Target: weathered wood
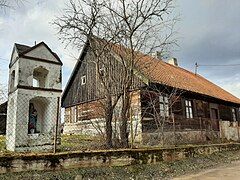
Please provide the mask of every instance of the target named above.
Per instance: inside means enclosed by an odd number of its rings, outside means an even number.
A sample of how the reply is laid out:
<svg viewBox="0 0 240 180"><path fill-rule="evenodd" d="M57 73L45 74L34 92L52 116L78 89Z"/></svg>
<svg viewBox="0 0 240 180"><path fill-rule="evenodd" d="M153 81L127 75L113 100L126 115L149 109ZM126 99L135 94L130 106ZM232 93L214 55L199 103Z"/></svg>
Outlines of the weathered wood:
<svg viewBox="0 0 240 180"><path fill-rule="evenodd" d="M73 78L72 82L65 97L62 100L62 106L64 107L68 107L87 102L94 101L99 99L104 98L103 95L101 88L102 85L97 75L97 71L96 64L93 59L94 57L90 50L88 49L85 56L81 59L79 60L81 65L77 70L76 68L76 74ZM121 88L123 80L122 81L121 74L123 73L123 69L121 63L117 61L113 56L112 58L108 58L108 62L104 64L106 69L107 68L111 68L106 72L110 73L108 75L114 79L114 81L112 87L113 89L109 92L115 92L115 93L119 92L120 87ZM144 85L142 81L136 76L133 78L133 82L132 89L137 89L143 86ZM84 85L81 84L81 77L84 77L82 76L86 76L86 84ZM108 65L107 67L105 66Z"/></svg>

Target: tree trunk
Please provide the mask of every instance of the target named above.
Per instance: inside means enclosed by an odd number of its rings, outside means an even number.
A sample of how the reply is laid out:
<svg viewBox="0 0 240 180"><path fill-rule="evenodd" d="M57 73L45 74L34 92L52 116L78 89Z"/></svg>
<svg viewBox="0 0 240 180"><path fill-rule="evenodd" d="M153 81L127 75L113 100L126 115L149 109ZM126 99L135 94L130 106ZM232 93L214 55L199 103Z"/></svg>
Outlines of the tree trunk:
<svg viewBox="0 0 240 180"><path fill-rule="evenodd" d="M106 128L106 144L107 148L111 148L113 147L112 140L112 124L113 112L112 101L111 97L107 97L106 107L105 112Z"/></svg>
<svg viewBox="0 0 240 180"><path fill-rule="evenodd" d="M113 147L112 140L112 116L109 114L106 118L106 146L107 148L111 148Z"/></svg>
<svg viewBox="0 0 240 180"><path fill-rule="evenodd" d="M129 92L125 92L123 98L122 104L121 121L120 131L121 145L123 148L127 148L128 146L128 136L129 134L127 126L129 114L128 115L129 111L130 103L129 104L130 98L129 100L130 95L129 97Z"/></svg>

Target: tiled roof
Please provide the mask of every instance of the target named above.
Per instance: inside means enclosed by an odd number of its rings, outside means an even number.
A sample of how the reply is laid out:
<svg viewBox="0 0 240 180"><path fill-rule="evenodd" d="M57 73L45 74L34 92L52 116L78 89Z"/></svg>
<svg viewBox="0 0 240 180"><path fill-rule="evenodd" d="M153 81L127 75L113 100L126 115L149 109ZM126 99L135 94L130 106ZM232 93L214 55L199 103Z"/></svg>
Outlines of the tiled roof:
<svg viewBox="0 0 240 180"><path fill-rule="evenodd" d="M145 55L139 52L135 52L137 56L135 64L135 69L141 73L151 82L165 85L183 90L192 92L211 97L217 98L217 99L238 104L240 105L240 99L216 85L199 75L195 75L195 74L180 67L174 66L163 61L152 57L153 56ZM109 46L111 47L114 53L120 56L126 57L126 51L130 51L123 46L117 45L113 45ZM64 100L76 73L79 67L80 61L78 61L65 89L62 98ZM96 37L95 39L100 43L107 42L102 39ZM88 45L88 43L86 43L82 52L80 56L84 56L84 51ZM100 46L103 47L105 46Z"/></svg>
<svg viewBox="0 0 240 180"><path fill-rule="evenodd" d="M135 68L148 78L151 82L161 84L180 89L212 97L229 102L240 104L240 99L236 97L230 93L199 75L193 73L180 67L172 65L163 61L148 55L143 54L139 52L135 52L137 57L135 64ZM126 51L126 48L119 46L114 45L114 51L118 54L123 56L123 51Z"/></svg>

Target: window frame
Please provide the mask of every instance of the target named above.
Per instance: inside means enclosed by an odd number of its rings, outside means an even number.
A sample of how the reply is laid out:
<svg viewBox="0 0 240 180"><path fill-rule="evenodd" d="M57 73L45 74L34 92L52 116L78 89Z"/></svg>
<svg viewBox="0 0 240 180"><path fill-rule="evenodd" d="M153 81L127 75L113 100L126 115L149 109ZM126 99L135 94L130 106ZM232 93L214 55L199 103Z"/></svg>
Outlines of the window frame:
<svg viewBox="0 0 240 180"><path fill-rule="evenodd" d="M163 117L169 117L169 97L166 95L163 94L159 95L159 108L160 116Z"/></svg>
<svg viewBox="0 0 240 180"><path fill-rule="evenodd" d="M83 75L82 77L81 75L81 85L85 85L86 83L86 79L87 81L86 76L87 75Z"/></svg>
<svg viewBox="0 0 240 180"><path fill-rule="evenodd" d="M187 119L193 119L194 115L193 117L193 101L188 99L185 99L184 103L185 107L185 114Z"/></svg>

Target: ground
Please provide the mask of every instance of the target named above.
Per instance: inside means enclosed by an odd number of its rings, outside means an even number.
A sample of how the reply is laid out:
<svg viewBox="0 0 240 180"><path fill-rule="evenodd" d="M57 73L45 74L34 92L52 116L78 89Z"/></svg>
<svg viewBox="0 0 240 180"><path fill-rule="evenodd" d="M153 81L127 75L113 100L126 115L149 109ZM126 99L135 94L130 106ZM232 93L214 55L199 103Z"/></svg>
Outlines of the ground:
<svg viewBox="0 0 240 180"><path fill-rule="evenodd" d="M216 168L208 169L210 170L205 170L199 173L192 174L186 175L179 177L173 179L175 180L202 180L200 179L209 180L216 180L220 179L229 180L238 180L240 176L240 170L239 172L240 166L240 161L237 161L230 164L224 165Z"/></svg>
<svg viewBox="0 0 240 180"><path fill-rule="evenodd" d="M175 177L188 178L196 179L191 173L197 174L202 171L207 172L205 173L199 174L199 179L207 179L204 177L214 175L223 177L223 175L239 175L240 173L236 174L240 166L239 159L240 161L240 151L230 151L228 152L221 152L207 156L200 156L192 158L185 159L180 161L168 162L161 162L156 164L140 165L136 165L120 167L101 167L73 169L69 170L53 171L36 171L16 173L9 173L0 175L0 179L31 180L66 180L64 179L75 180L81 179L88 180L97 179L101 180L110 179L129 179L133 180L150 179L171 179ZM210 171L208 170L212 168L216 168ZM227 167L229 168L224 168L224 166ZM219 179L218 177L215 178Z"/></svg>

